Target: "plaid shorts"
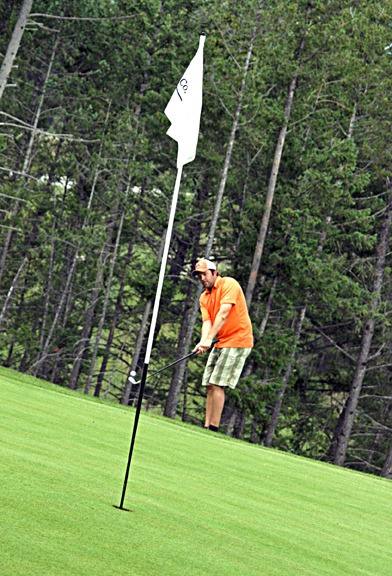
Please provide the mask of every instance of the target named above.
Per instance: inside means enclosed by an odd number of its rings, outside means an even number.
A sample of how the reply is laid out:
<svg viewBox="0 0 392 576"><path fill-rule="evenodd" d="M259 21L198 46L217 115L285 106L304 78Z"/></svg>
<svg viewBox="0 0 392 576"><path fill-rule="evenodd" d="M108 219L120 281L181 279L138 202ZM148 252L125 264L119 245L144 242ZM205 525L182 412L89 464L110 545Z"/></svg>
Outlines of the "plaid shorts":
<svg viewBox="0 0 392 576"><path fill-rule="evenodd" d="M202 386L208 386L210 383L218 386L227 386L233 389L235 388L241 375L246 359L250 353L251 348L214 348L211 351L205 368L202 382Z"/></svg>

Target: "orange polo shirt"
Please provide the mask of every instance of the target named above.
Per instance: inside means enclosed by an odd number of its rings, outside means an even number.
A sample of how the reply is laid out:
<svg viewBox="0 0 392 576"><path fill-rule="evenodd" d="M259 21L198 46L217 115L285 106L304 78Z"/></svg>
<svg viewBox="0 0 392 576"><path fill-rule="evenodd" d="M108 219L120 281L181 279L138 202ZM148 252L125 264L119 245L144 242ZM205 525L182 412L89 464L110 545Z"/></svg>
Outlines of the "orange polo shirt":
<svg viewBox="0 0 392 576"><path fill-rule="evenodd" d="M232 304L228 319L216 336L220 340L216 345L217 348L253 348L253 338L252 327L246 303L244 294L240 285L234 278L218 276L211 290L205 290L201 295L200 300L200 304L203 322L209 320L213 324L216 316L222 304Z"/></svg>

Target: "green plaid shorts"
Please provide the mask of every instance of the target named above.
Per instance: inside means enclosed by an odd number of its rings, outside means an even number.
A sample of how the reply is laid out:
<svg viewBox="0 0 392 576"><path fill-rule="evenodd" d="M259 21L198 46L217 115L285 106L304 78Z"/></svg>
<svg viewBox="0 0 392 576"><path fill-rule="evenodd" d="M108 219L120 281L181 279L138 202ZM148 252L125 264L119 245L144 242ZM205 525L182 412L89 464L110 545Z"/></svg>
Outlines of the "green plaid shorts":
<svg viewBox="0 0 392 576"><path fill-rule="evenodd" d="M210 352L203 376L202 386L208 386L210 383L218 386L227 386L233 389L235 388L241 375L246 359L250 353L251 348L214 348Z"/></svg>

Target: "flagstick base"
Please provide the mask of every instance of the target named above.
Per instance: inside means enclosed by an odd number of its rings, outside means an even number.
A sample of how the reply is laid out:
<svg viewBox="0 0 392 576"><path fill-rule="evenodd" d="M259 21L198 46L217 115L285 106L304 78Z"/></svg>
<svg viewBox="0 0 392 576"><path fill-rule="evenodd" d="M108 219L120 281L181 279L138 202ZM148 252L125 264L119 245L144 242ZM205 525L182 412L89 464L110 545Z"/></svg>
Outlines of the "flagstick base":
<svg viewBox="0 0 392 576"><path fill-rule="evenodd" d="M132 510L125 508L115 505L111 505L115 508L119 510L125 511L128 512L133 512Z"/></svg>

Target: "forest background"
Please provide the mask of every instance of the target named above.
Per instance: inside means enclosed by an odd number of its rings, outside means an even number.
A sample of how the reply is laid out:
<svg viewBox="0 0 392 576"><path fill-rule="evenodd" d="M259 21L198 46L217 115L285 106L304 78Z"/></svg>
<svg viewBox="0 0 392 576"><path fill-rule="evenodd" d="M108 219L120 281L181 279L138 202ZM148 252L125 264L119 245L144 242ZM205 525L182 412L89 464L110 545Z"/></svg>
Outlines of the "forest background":
<svg viewBox="0 0 392 576"><path fill-rule="evenodd" d="M150 368L152 372L187 354L198 340L201 319L198 310L199 284L189 274L196 259L204 255L216 261L222 275L233 275L244 287L255 333L255 345L237 389L228 394L221 429L240 439L392 478L392 423L391 272L390 267L391 185L392 1L206 0L84 0L10 0L0 3L0 51L3 61L0 73L0 243L0 362L5 366L111 401L134 405L138 390L128 378L133 369L140 375L176 172L177 145L166 134L169 124L163 112L173 90L197 48L200 31L206 33L203 107L197 157L184 170ZM183 362L147 381L144 409L199 425L203 421L204 395L200 385L204 362L199 358Z"/></svg>

